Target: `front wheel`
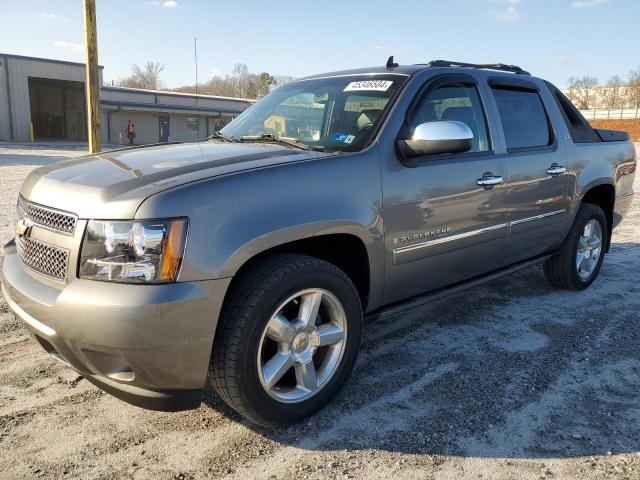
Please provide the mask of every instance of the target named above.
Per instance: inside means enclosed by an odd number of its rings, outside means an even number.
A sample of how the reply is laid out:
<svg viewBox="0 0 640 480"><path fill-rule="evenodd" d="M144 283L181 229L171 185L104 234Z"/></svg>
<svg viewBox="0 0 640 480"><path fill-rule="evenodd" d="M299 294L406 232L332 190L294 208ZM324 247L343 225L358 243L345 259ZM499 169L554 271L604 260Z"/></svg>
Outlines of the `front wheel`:
<svg viewBox="0 0 640 480"><path fill-rule="evenodd" d="M237 279L224 306L214 343L210 374L215 391L235 410L256 423L266 426L279 426L288 424L312 414L324 406L343 385L353 367L359 348L362 320L362 309L356 289L346 274L333 265L315 258L299 255L278 255L256 265Z"/></svg>
<svg viewBox="0 0 640 480"><path fill-rule="evenodd" d="M560 288L574 290L581 290L589 286L599 274L603 261L608 238L607 220L603 211L599 206L591 204L583 204L578 211L573 225L562 246L544 265L544 270L547 280L555 286Z"/></svg>

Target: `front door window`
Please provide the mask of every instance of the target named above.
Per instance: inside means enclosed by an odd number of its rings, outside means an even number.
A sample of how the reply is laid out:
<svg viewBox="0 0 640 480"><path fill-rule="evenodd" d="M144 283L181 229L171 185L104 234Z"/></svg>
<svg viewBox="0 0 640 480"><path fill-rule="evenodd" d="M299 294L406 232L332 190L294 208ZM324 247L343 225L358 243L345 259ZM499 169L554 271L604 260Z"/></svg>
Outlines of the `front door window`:
<svg viewBox="0 0 640 480"><path fill-rule="evenodd" d="M481 152L490 150L486 121L479 96L475 86L460 84L448 84L433 89L424 99L411 123L411 130L412 134L416 126L422 123L437 121L458 121L466 124L471 130L474 136L473 145L469 152Z"/></svg>

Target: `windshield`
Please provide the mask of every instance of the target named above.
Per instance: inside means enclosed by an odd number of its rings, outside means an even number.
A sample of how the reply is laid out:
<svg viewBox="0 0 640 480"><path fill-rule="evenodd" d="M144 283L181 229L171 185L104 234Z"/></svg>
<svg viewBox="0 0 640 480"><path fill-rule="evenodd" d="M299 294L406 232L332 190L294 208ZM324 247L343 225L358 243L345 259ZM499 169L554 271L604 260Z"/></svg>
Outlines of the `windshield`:
<svg viewBox="0 0 640 480"><path fill-rule="evenodd" d="M392 98L406 80L406 76L390 75L362 75L316 79L294 82L279 87L252 106L221 130L222 134L244 142L248 137L253 140L262 135L269 135L294 141L312 148L328 151L358 151L368 145L391 103Z"/></svg>

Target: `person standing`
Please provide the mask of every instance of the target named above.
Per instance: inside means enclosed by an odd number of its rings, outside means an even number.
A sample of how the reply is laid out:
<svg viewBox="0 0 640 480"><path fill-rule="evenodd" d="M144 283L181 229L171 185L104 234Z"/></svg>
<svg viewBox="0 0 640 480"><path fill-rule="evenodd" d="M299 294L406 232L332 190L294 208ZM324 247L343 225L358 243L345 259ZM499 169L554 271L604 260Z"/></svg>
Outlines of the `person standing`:
<svg viewBox="0 0 640 480"><path fill-rule="evenodd" d="M129 145L133 145L134 144L135 132L135 125L130 121L132 120L128 120L127 131L127 136L129 139Z"/></svg>

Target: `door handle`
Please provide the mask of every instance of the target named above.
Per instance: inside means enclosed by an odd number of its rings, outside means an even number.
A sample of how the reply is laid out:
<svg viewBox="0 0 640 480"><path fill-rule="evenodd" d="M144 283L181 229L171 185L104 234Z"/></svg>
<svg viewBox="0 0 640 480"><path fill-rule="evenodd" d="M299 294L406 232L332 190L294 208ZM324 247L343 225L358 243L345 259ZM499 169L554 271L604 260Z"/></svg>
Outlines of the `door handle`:
<svg viewBox="0 0 640 480"><path fill-rule="evenodd" d="M496 185L503 184L504 180L502 176L498 176L486 175L477 180L477 185L487 188L488 187L490 188Z"/></svg>
<svg viewBox="0 0 640 480"><path fill-rule="evenodd" d="M558 175L566 173L566 167L557 165L558 164L554 164L549 167L546 171L546 173L552 176L558 176Z"/></svg>

